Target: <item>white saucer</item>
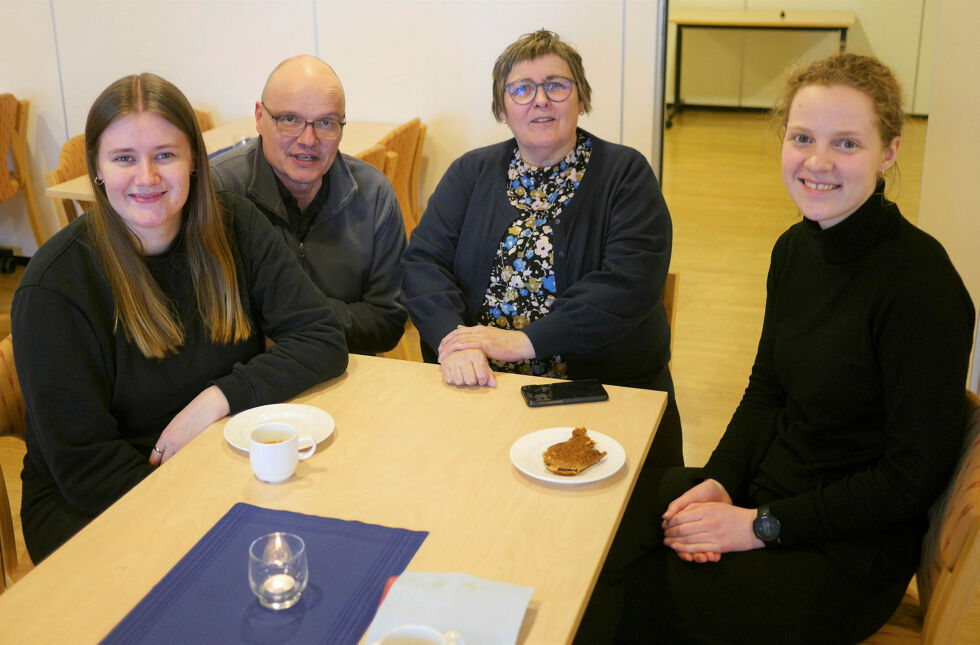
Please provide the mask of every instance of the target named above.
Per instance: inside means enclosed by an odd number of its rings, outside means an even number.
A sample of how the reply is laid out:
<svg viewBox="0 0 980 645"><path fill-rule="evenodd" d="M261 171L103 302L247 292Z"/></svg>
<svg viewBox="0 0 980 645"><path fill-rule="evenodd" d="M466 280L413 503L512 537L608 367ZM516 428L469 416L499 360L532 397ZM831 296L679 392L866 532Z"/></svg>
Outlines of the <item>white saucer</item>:
<svg viewBox="0 0 980 645"><path fill-rule="evenodd" d="M626 460L625 452L620 443L613 438L592 430L587 430L587 435L596 443L595 448L608 454L600 461L577 475L569 476L556 475L545 467L542 456L549 446L570 439L573 427L556 427L535 431L520 438L511 446L510 457L513 465L524 474L535 479L552 483L571 485L585 484L602 480L618 472Z"/></svg>
<svg viewBox="0 0 980 645"><path fill-rule="evenodd" d="M247 452L249 451L249 434L254 428L265 423L276 422L287 423L296 427L299 437L310 436L318 443L326 439L334 432L335 422L331 415L322 409L307 405L297 404L273 404L249 409L241 412L228 421L224 427L224 437L229 444L238 449Z"/></svg>

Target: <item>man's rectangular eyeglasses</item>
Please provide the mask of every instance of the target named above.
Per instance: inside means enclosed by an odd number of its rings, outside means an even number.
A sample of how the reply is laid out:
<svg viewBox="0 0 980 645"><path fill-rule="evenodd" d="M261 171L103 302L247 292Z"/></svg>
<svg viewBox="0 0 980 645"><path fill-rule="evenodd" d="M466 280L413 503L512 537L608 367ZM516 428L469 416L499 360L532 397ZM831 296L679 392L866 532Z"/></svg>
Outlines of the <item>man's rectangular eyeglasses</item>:
<svg viewBox="0 0 980 645"><path fill-rule="evenodd" d="M312 126L316 137L320 140L335 140L341 135L342 128L346 125L346 121L337 121L327 118L319 119L312 121L307 121L294 115L275 115L265 106L264 101L260 101L262 106L275 122L277 130L281 135L289 137L298 137L302 135L308 125Z"/></svg>
<svg viewBox="0 0 980 645"><path fill-rule="evenodd" d="M549 101L562 102L570 96L574 80L566 77L552 77L541 83L534 83L528 80L518 81L507 83L506 87L511 98L515 103L523 105L532 102L537 94L537 88L542 87Z"/></svg>

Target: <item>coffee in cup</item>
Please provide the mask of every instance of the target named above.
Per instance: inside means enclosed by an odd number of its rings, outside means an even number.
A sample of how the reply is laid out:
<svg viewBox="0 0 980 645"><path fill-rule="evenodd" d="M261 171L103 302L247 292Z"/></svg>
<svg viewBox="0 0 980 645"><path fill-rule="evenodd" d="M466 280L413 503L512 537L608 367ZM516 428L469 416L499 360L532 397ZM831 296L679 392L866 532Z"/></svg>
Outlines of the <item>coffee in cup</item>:
<svg viewBox="0 0 980 645"><path fill-rule="evenodd" d="M249 435L251 468L258 479L271 483L278 483L289 479L295 471L299 460L308 458L316 452L316 441L310 437L299 437L298 432L294 426L283 422L270 422L254 428Z"/></svg>

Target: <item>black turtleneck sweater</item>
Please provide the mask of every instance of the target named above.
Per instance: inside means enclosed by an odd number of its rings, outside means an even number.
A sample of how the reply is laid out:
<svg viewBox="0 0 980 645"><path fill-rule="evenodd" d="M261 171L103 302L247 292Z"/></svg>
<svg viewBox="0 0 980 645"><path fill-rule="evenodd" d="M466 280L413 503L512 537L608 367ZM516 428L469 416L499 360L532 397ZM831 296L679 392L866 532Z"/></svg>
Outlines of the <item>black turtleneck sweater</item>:
<svg viewBox="0 0 980 645"><path fill-rule="evenodd" d="M915 568L928 508L947 482L960 449L964 390L975 313L968 293L940 243L905 221L894 204L883 199L883 184L855 213L826 231L806 219L782 234L773 250L767 286L767 307L758 352L747 389L722 440L706 466L707 475L721 482L737 504L750 506L769 501L772 513L781 521L784 546L808 542L844 558L844 564L871 573L878 555L904 568Z"/></svg>

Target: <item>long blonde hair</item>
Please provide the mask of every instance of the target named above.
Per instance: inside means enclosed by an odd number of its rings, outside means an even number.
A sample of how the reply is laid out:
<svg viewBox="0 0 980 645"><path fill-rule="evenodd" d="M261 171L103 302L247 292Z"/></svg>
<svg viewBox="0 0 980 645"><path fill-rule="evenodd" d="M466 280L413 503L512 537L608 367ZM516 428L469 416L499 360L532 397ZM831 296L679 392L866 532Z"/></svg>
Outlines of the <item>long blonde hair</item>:
<svg viewBox="0 0 980 645"><path fill-rule="evenodd" d="M144 260L141 242L110 204L104 187L95 183L100 136L115 119L127 114L147 112L159 115L182 131L189 139L196 173L192 173L188 198L183 210L186 249L199 312L213 342L226 344L246 340L253 333L239 293L233 253L229 243L229 223L216 197L208 168L207 154L193 109L181 91L171 83L151 72L120 78L104 90L95 101L88 114L85 131L85 143L88 171L96 200L89 222L95 248L106 272L116 302L115 325L122 325L127 341L134 343L146 358L163 359L168 353L176 353L184 341L184 331L175 310L151 274Z"/></svg>

